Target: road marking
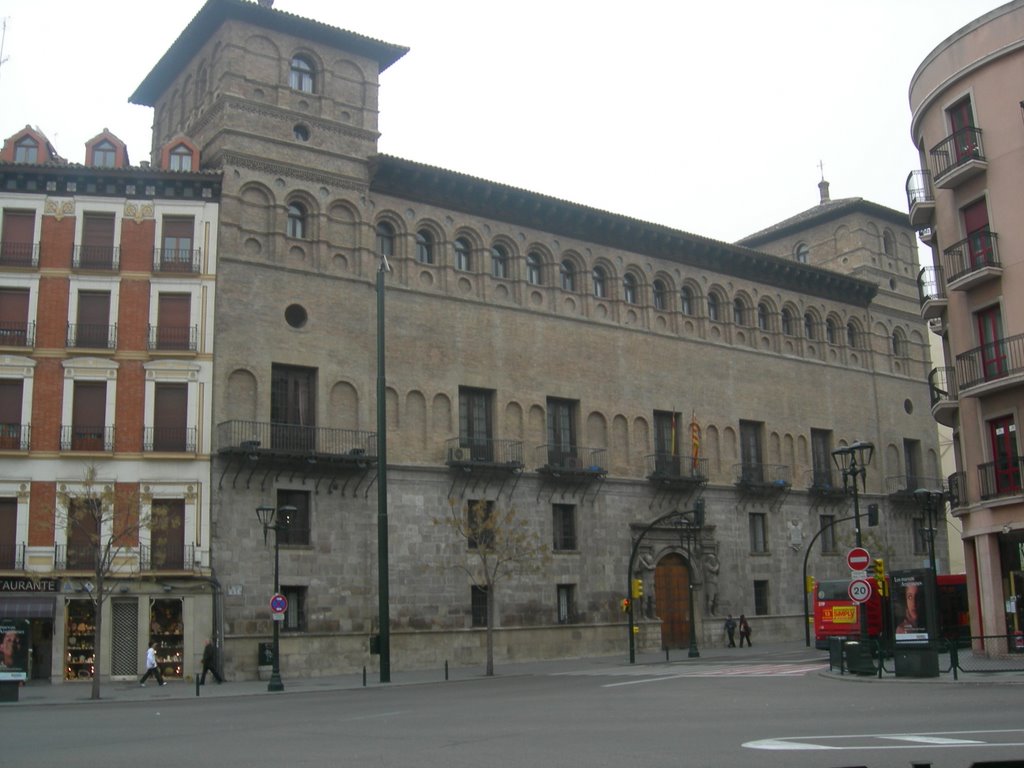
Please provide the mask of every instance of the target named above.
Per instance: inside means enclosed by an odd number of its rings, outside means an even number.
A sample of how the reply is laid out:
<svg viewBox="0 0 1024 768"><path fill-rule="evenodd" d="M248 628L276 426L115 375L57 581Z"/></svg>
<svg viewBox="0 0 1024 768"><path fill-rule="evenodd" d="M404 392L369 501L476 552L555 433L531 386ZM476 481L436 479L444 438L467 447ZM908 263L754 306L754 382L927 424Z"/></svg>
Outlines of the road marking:
<svg viewBox="0 0 1024 768"><path fill-rule="evenodd" d="M581 673L585 675L643 677L639 679L603 684L604 688L618 687L690 678L727 677L787 677L803 675L823 669L824 665L820 663L802 665L786 664L770 664L710 667L706 666L695 666L688 668L677 668L670 672L652 674L651 669L619 669L598 671L588 671Z"/></svg>
<svg viewBox="0 0 1024 768"><path fill-rule="evenodd" d="M745 748L776 751L839 750L879 750L912 749L927 745L939 748L951 748L972 747L979 748L994 747L999 748L1024 746L1024 729L1004 729L1000 730L954 731L940 733L906 733L831 735L780 737L750 741L741 745ZM998 737L1012 734L1017 740L1001 741ZM848 744L837 744L838 740L852 742ZM878 743L887 741L900 743Z"/></svg>
<svg viewBox="0 0 1024 768"><path fill-rule="evenodd" d="M901 741L908 741L916 743L940 745L959 745L984 744L985 742L975 740L959 739L954 739L946 737L907 735L900 735L898 736L880 736L879 738Z"/></svg>

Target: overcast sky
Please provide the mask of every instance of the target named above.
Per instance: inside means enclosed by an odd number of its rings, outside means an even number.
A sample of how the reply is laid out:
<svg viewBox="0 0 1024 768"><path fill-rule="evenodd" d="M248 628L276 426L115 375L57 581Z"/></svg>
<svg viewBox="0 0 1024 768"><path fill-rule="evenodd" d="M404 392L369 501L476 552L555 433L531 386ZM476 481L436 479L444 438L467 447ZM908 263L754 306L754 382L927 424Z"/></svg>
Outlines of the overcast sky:
<svg viewBox="0 0 1024 768"><path fill-rule="evenodd" d="M995 0L789 0L698 3L693 0L636 0L628 4L595 0L431 0L276 0L273 7L412 49L381 76L379 151L731 242L817 204L821 161L834 198L861 197L906 212L905 179L919 163L909 136L908 86L915 69L935 46L966 23L1001 4ZM6 138L28 123L41 129L65 159L84 162L84 142L107 127L127 143L132 164L148 158L152 109L127 104L129 96L201 6L204 0L0 0L6 33L0 68L0 136Z"/></svg>

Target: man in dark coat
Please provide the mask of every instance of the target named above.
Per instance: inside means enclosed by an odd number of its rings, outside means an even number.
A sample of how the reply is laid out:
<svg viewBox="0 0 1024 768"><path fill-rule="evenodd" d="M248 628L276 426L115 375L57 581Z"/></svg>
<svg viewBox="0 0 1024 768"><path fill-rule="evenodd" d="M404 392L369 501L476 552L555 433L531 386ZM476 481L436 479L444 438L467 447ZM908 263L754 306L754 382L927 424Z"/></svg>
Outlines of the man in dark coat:
<svg viewBox="0 0 1024 768"><path fill-rule="evenodd" d="M211 672L218 685L224 681L216 669L216 649L211 640L207 639L204 649L202 659L202 672L200 680L200 685L205 685L205 681L207 672Z"/></svg>

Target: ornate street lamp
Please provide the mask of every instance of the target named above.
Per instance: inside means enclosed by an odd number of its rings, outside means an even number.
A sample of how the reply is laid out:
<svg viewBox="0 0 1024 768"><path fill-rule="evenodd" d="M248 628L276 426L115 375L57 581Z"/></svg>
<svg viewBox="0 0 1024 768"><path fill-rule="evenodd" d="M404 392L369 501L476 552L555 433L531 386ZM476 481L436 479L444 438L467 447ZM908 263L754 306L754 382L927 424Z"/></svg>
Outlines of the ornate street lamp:
<svg viewBox="0 0 1024 768"><path fill-rule="evenodd" d="M689 644L688 658L695 658L700 656L697 643L695 617L693 574L694 570L693 549L697 543L703 526L704 518L703 500L698 500L698 506L693 510L680 513L674 522L678 528L681 542L686 548L688 564L688 596Z"/></svg>
<svg viewBox="0 0 1024 768"><path fill-rule="evenodd" d="M842 474L843 478L844 493L852 492L854 511L856 546L863 547L860 519L858 480L858 475L866 492L866 465L870 464L874 451L874 447L872 443L857 441L845 447L832 450L833 461ZM867 615L862 605L858 611L860 622L860 639L865 642L868 638Z"/></svg>
<svg viewBox="0 0 1024 768"><path fill-rule="evenodd" d="M273 594L277 595L280 589L279 580L279 555L280 535L282 531L287 531L292 517L298 510L293 506L284 506L277 510L273 506L261 505L256 510L257 517L263 528L265 546L267 542L268 531L273 530L275 534L274 551L274 581ZM268 691L273 692L283 691L284 687L280 676L279 635L280 618L275 615L273 623L273 655L272 674L268 686Z"/></svg>
<svg viewBox="0 0 1024 768"><path fill-rule="evenodd" d="M932 574L933 588L929 593L930 597L927 616L929 625L938 620L935 583L936 585L937 569L935 551L935 537L937 529L937 513L940 507L944 508L945 496L944 491L920 488L914 491L914 496L927 520L927 529L929 565Z"/></svg>

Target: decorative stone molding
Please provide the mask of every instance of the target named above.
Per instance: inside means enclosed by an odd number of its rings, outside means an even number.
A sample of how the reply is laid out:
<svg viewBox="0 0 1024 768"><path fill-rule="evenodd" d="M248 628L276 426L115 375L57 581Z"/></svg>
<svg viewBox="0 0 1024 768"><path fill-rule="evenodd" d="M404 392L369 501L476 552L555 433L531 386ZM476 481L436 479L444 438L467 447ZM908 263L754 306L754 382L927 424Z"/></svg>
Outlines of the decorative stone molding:
<svg viewBox="0 0 1024 768"><path fill-rule="evenodd" d="M149 201L142 202L136 201L126 201L124 209L124 216L140 224L144 220L155 218L155 206L153 202Z"/></svg>
<svg viewBox="0 0 1024 768"><path fill-rule="evenodd" d="M73 199L49 198L45 199L43 214L45 216L52 216L58 221L62 220L65 216L73 216L75 212L75 203Z"/></svg>

